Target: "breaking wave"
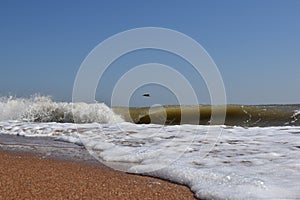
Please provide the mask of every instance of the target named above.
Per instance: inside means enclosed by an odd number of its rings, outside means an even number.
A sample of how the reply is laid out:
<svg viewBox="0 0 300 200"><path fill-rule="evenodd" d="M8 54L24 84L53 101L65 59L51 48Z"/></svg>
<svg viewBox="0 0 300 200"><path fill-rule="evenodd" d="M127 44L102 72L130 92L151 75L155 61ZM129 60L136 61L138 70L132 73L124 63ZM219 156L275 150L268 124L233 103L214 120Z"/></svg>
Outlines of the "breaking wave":
<svg viewBox="0 0 300 200"><path fill-rule="evenodd" d="M48 122L71 123L114 123L123 122L123 120L120 116L116 114L107 106L103 103L92 103L94 104L80 103L54 102L50 97L46 96L39 96L37 95L30 98L25 98L3 97L0 98L0 121L9 120L15 120L31 122Z"/></svg>
<svg viewBox="0 0 300 200"><path fill-rule="evenodd" d="M299 112L300 105L228 105L225 107L226 111L225 125L234 126L244 126L249 127L258 126L262 127L271 126L300 126L300 110ZM155 123L158 124L175 125L182 124L181 120L182 112L184 112L185 121L188 121L188 124L192 124L209 125L210 123L212 112L212 106L200 105L202 106L168 106L149 108L127 108L121 107L112 109L123 117L126 121L130 121L139 124ZM216 106L217 114L218 116L218 109L224 109L224 106Z"/></svg>
<svg viewBox="0 0 300 200"><path fill-rule="evenodd" d="M119 107L110 108L103 103L79 103L57 102L53 101L50 97L36 95L28 98L0 97L0 121L11 120L15 120L29 122L47 122L70 123L117 123L126 121L138 124L161 124L168 125L191 124L210 125L212 110L212 106L208 105L192 106L170 106L137 108ZM225 125L250 127L257 126L263 127L270 126L300 126L300 105L294 105L226 105L226 112ZM217 106L216 110L220 109L224 109L224 106ZM184 113L184 122L181 121L183 111Z"/></svg>

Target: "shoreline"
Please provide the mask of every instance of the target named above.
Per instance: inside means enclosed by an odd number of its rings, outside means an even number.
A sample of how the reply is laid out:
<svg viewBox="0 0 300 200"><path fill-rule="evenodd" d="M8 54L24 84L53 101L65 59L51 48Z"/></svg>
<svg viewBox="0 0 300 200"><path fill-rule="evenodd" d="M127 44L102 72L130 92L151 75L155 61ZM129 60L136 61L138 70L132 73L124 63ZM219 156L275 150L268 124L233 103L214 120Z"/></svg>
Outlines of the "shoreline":
<svg viewBox="0 0 300 200"><path fill-rule="evenodd" d="M67 198L76 199L90 199L90 198L103 199L195 199L194 195L188 187L160 179L151 177L126 173L114 170L102 164L91 156L81 147L73 144L57 141L53 141L53 138L28 138L20 136L0 135L0 195L0 199L30 198L39 199L63 199Z"/></svg>

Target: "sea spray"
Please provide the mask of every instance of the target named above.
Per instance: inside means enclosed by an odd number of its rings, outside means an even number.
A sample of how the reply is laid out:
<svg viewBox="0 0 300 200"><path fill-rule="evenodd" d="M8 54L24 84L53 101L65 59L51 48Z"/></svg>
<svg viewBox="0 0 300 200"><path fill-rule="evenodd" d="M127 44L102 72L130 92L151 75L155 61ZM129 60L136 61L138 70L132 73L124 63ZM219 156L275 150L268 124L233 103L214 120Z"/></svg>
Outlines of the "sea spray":
<svg viewBox="0 0 300 200"><path fill-rule="evenodd" d="M110 108L103 103L92 103L94 104L80 103L54 102L50 97L46 96L40 96L36 95L30 98L22 98L4 97L0 98L0 121L9 120L14 120L32 122L49 122L72 123L116 123L124 121L120 116L115 114Z"/></svg>

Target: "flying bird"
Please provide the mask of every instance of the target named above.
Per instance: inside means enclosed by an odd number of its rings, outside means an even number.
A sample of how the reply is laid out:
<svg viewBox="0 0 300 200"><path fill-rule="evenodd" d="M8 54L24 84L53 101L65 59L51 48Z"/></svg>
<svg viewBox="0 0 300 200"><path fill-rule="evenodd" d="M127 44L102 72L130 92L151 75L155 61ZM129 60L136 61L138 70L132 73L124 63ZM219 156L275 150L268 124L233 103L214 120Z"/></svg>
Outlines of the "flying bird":
<svg viewBox="0 0 300 200"><path fill-rule="evenodd" d="M150 94L149 93L145 93L141 96L148 97L150 97Z"/></svg>

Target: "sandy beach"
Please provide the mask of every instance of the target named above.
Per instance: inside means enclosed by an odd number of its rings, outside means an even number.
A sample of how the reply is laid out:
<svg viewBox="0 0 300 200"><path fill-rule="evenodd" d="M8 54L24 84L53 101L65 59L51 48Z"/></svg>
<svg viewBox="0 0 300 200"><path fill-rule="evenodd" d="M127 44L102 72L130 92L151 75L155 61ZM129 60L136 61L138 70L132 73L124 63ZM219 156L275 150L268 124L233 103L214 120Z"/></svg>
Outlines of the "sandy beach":
<svg viewBox="0 0 300 200"><path fill-rule="evenodd" d="M194 195L187 187L154 178L128 174L113 170L100 164L85 163L76 161L70 161L58 159L51 159L43 157L42 155L22 152L15 152L0 150L0 199L194 199Z"/></svg>

